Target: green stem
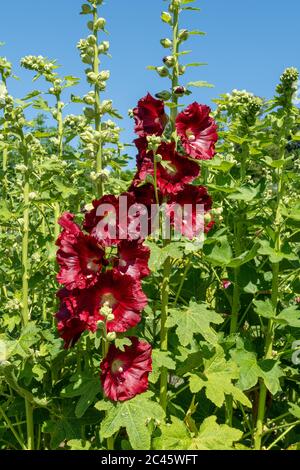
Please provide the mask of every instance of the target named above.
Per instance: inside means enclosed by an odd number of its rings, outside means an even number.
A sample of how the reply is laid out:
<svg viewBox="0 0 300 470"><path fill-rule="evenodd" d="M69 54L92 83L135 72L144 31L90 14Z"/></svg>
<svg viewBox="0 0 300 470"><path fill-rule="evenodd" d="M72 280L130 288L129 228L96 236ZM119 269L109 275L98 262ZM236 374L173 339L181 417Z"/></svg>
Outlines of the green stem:
<svg viewBox="0 0 300 470"><path fill-rule="evenodd" d="M24 207L23 216L23 226L22 249L22 317L23 325L26 326L29 320L29 294L28 290L29 268L28 256L29 242L29 195L30 191L29 172L29 158L27 150L24 145L23 151L24 161L26 168L24 177L23 200Z"/></svg>
<svg viewBox="0 0 300 470"><path fill-rule="evenodd" d="M15 431L14 426L11 421L2 408L0 404L0 413L7 424L12 433L19 444L21 446L22 450L26 450L26 447L17 432Z"/></svg>
<svg viewBox="0 0 300 470"><path fill-rule="evenodd" d="M27 449L30 450L34 450L34 427L33 414L33 410L32 406L28 400L26 398L25 403L26 414L27 434Z"/></svg>
<svg viewBox="0 0 300 470"><path fill-rule="evenodd" d="M267 449L267 450L271 450L274 446L288 434L297 424L293 424L287 429L279 436L273 442Z"/></svg>
<svg viewBox="0 0 300 470"><path fill-rule="evenodd" d="M165 352L168 351L168 330L166 326L168 315L169 293L169 288L171 268L171 260L169 256L164 264L163 276L161 296L161 321L160 344L160 350ZM160 382L160 403L163 409L166 411L167 405L167 392L168 374L168 370L166 367L162 367L161 371Z"/></svg>
<svg viewBox="0 0 300 470"><path fill-rule="evenodd" d="M256 427L256 431L254 437L254 445L256 450L261 450L264 423L267 394L267 388L262 378L260 381L260 387L257 422ZM278 170L278 193L275 217L275 250L280 252L281 248L281 218L280 207L283 190L283 178L284 174L282 168ZM272 263L272 292L271 301L275 312L276 312L278 303L279 293L279 277L280 267L279 263ZM268 323L265 340L265 359L272 359L274 335L274 320L270 319ZM284 149L282 152L282 159L285 155Z"/></svg>
<svg viewBox="0 0 300 470"><path fill-rule="evenodd" d="M174 4L173 5L173 20L172 24L173 36L173 46L172 51L175 62L174 64L172 78L172 99L173 105L170 114L170 120L173 132L176 129L175 124L178 111L178 97L174 92L174 88L178 86L179 66L178 58L179 46L179 6ZM168 350L168 330L166 326L168 315L169 293L170 285L171 263L170 257L168 257L164 263L161 296L161 320L160 343L160 350L164 352ZM160 403L163 409L166 411L167 405L168 372L167 367L162 367L160 378ZM165 240L165 247L170 241Z"/></svg>
<svg viewBox="0 0 300 470"><path fill-rule="evenodd" d="M95 115L95 129L99 134L99 140L97 144L96 151L96 172L98 177L96 187L98 197L102 197L104 193L103 181L102 176L99 176L103 169L103 145L102 141L101 108L101 103L100 90L98 84L95 84L94 90L95 94L95 103L94 107ZM93 33L96 39L96 42L94 46L93 72L98 75L100 71L100 63L98 47L98 30L96 26L98 18L98 11L96 6L93 11L93 25L94 23Z"/></svg>

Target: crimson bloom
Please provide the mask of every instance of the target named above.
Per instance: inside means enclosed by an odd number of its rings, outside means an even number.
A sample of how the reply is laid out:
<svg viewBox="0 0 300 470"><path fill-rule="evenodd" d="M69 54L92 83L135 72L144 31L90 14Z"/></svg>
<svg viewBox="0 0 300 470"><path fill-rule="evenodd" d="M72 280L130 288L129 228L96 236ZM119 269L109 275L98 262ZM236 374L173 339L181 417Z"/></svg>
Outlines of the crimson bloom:
<svg viewBox="0 0 300 470"><path fill-rule="evenodd" d="M57 261L60 267L57 277L58 282L65 285L67 289L84 289L94 285L102 268L103 263L104 251L94 238L84 234L74 222L74 215L68 213L64 213L59 220L59 224L64 228L56 243L59 248L57 255Z"/></svg>
<svg viewBox="0 0 300 470"><path fill-rule="evenodd" d="M162 158L161 162L156 164L156 172L157 186L163 196L166 196L172 194L176 194L183 189L184 185L193 181L200 173L199 165L195 162L183 157L175 151L175 142L167 143L163 142L158 148L157 153ZM147 157L143 157L143 161L140 166L139 178L144 181L149 174L154 177L155 169L154 171L153 152L148 152Z"/></svg>
<svg viewBox="0 0 300 470"><path fill-rule="evenodd" d="M101 369L101 378L104 394L110 399L114 401L123 401L131 399L137 395L146 391L148 387L148 376L152 369L151 348L150 344L135 337L130 337L131 342L131 346L125 346L124 351L118 350L115 346L111 344L107 355L100 365Z"/></svg>
<svg viewBox="0 0 300 470"><path fill-rule="evenodd" d="M119 244L118 249L118 256L116 259L116 267L118 271L124 274L130 275L133 279L141 279L149 275L150 271L148 265L150 254L150 249L142 244L140 241L130 241L124 240Z"/></svg>
<svg viewBox="0 0 300 470"><path fill-rule="evenodd" d="M72 347L78 340L83 332L89 329L90 330L95 331L96 327L96 322L94 322L94 328L91 324L88 313L83 311L81 313L78 308L78 299L81 291L70 291L64 288L59 291L57 295L60 300L60 308L56 315L58 332L60 336L64 341L64 345L65 349Z"/></svg>
<svg viewBox="0 0 300 470"><path fill-rule="evenodd" d="M195 102L178 115L176 121L176 127L177 133L181 140L186 153L193 158L201 160L208 160L213 158L215 154L215 145L218 139L217 126L213 118L210 117L211 109L205 105L201 105Z"/></svg>
<svg viewBox="0 0 300 470"><path fill-rule="evenodd" d="M130 192L121 194L118 198L112 195L104 196L98 200L93 201L93 209L85 215L84 229L90 233L98 242L106 246L116 245L122 240L127 239L131 239L129 228L135 217L137 217L136 212L131 215L129 214L128 209L136 203L135 198Z"/></svg>
<svg viewBox="0 0 300 470"><path fill-rule="evenodd" d="M160 100L153 98L149 93L138 102L138 106L133 110L133 112L135 123L135 131L140 137L144 137L155 134L159 136L163 133L165 126L167 122L167 116L164 109L164 102Z"/></svg>
<svg viewBox="0 0 300 470"><path fill-rule="evenodd" d="M186 185L182 191L176 195L172 196L169 203L166 207L166 211L170 219L171 223L177 231L187 238L192 239L200 234L201 230L205 231L204 223L201 216L211 210L212 206L212 200L204 186L198 186Z"/></svg>

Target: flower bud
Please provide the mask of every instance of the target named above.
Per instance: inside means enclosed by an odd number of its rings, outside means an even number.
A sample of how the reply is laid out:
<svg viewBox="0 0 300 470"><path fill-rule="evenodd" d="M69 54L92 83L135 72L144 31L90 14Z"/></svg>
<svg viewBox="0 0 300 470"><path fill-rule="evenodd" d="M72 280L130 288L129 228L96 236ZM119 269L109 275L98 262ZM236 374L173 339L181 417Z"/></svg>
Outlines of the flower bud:
<svg viewBox="0 0 300 470"><path fill-rule="evenodd" d="M163 58L163 60L164 64L168 67L172 67L174 66L176 61L174 57L175 56L167 56Z"/></svg>
<svg viewBox="0 0 300 470"><path fill-rule="evenodd" d="M183 29L179 31L179 36L178 36L180 41L186 41L189 37L189 31L187 29Z"/></svg>
<svg viewBox="0 0 300 470"><path fill-rule="evenodd" d="M112 332L108 333L106 338L108 342L111 342L115 340L117 336L115 332Z"/></svg>
<svg viewBox="0 0 300 470"><path fill-rule="evenodd" d="M169 72L167 68L162 66L163 67L156 67L156 70L158 74L162 77L167 77L169 74Z"/></svg>
<svg viewBox="0 0 300 470"><path fill-rule="evenodd" d="M171 93L169 91L165 90L163 90L163 91L156 94L155 97L159 99L164 101L168 101L171 97Z"/></svg>
<svg viewBox="0 0 300 470"><path fill-rule="evenodd" d="M155 162L158 163L160 163L162 160L162 156L160 154L156 154L154 158L155 158Z"/></svg>
<svg viewBox="0 0 300 470"><path fill-rule="evenodd" d="M186 67L181 65L179 67L178 73L179 71L179 75L183 75L185 73L186 69Z"/></svg>
<svg viewBox="0 0 300 470"><path fill-rule="evenodd" d="M163 40L162 38L160 42L161 44L164 48L171 48L173 44L171 40L167 38L164 38Z"/></svg>
<svg viewBox="0 0 300 470"><path fill-rule="evenodd" d="M170 13L164 11L163 13L162 11L161 17L162 21L168 24L171 24L172 20L172 17Z"/></svg>
<svg viewBox="0 0 300 470"><path fill-rule="evenodd" d="M109 79L110 77L110 71L108 70L103 70L105 71L101 71L98 77L100 81L105 81Z"/></svg>
<svg viewBox="0 0 300 470"><path fill-rule="evenodd" d="M98 18L98 19L95 24L95 28L99 30L103 30L104 29L106 24L106 20L103 18Z"/></svg>
<svg viewBox="0 0 300 470"><path fill-rule="evenodd" d="M112 313L107 316L107 321L113 321L115 318L114 313L113 315Z"/></svg>
<svg viewBox="0 0 300 470"><path fill-rule="evenodd" d="M93 35L89 35L87 39L88 43L93 46L94 45L96 44L97 40L95 36Z"/></svg>
<svg viewBox="0 0 300 470"><path fill-rule="evenodd" d="M173 89L173 93L178 96L184 96L187 90L184 86L178 86Z"/></svg>

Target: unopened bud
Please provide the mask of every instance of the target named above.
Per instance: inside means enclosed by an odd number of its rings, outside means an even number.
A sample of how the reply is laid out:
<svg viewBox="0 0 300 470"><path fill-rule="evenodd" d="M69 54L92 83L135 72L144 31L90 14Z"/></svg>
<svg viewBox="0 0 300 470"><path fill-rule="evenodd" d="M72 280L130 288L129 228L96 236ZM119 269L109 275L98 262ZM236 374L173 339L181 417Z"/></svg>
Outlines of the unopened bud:
<svg viewBox="0 0 300 470"><path fill-rule="evenodd" d="M189 37L189 31L187 29L183 29L179 31L179 36L178 36L180 41L186 41Z"/></svg>
<svg viewBox="0 0 300 470"><path fill-rule="evenodd" d="M115 332L112 332L108 333L106 337L107 341L111 342L115 340L117 336Z"/></svg>
<svg viewBox="0 0 300 470"><path fill-rule="evenodd" d="M168 67L172 67L174 66L176 61L175 60L174 56L167 56L163 58L163 60L164 64Z"/></svg>
<svg viewBox="0 0 300 470"><path fill-rule="evenodd" d="M107 321L113 321L115 318L114 313L113 315L112 313L107 316Z"/></svg>
<svg viewBox="0 0 300 470"><path fill-rule="evenodd" d="M103 30L106 24L106 20L103 18L98 18L98 19L95 24L95 28L99 30Z"/></svg>
<svg viewBox="0 0 300 470"><path fill-rule="evenodd" d="M187 90L186 89L184 86L178 86L173 89L174 94L178 96L184 96Z"/></svg>
<svg viewBox="0 0 300 470"><path fill-rule="evenodd" d="M167 68L163 66L161 67L156 67L156 70L158 74L162 77L167 77L169 74L169 72Z"/></svg>
<svg viewBox="0 0 300 470"><path fill-rule="evenodd" d="M163 40L162 38L160 42L161 44L164 48L171 48L173 44L171 40L167 38L164 38Z"/></svg>

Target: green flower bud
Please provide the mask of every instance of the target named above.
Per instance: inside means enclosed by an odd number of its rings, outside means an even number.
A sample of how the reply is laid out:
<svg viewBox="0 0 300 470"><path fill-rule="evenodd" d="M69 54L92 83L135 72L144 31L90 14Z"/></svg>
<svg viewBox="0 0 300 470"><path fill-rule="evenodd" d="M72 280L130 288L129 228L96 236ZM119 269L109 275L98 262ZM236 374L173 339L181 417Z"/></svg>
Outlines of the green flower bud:
<svg viewBox="0 0 300 470"><path fill-rule="evenodd" d="M156 163L160 163L162 160L162 156L160 154L156 154L155 157L155 161Z"/></svg>
<svg viewBox="0 0 300 470"><path fill-rule="evenodd" d="M159 99L164 101L168 101L171 97L171 93L169 91L165 90L164 90L160 92L155 95L155 97Z"/></svg>
<svg viewBox="0 0 300 470"><path fill-rule="evenodd" d="M161 15L161 17L162 21L168 24L171 24L172 20L172 17L170 13L168 12L163 11Z"/></svg>
<svg viewBox="0 0 300 470"><path fill-rule="evenodd" d="M180 64L179 68L178 72L179 70L179 75L183 75L185 73L186 69L186 67L181 65Z"/></svg>
<svg viewBox="0 0 300 470"><path fill-rule="evenodd" d="M106 338L108 342L111 342L115 340L117 336L115 332L112 332L108 333Z"/></svg>
<svg viewBox="0 0 300 470"><path fill-rule="evenodd" d="M164 38L163 40L162 38L160 42L161 44L164 48L171 48L173 44L171 40L167 38Z"/></svg>
<svg viewBox="0 0 300 470"><path fill-rule="evenodd" d="M168 67L172 67L174 66L176 61L174 57L175 56L167 56L163 58L163 60L164 64Z"/></svg>
<svg viewBox="0 0 300 470"><path fill-rule="evenodd" d="M156 67L156 70L158 74L162 77L167 77L169 74L169 72L167 68L163 66L161 67Z"/></svg>
<svg viewBox="0 0 300 470"><path fill-rule="evenodd" d="M108 70L103 70L105 71L101 71L98 77L99 80L101 81L105 81L109 79L110 77L110 71Z"/></svg>
<svg viewBox="0 0 300 470"><path fill-rule="evenodd" d="M88 14L92 12L90 5L86 4L84 4L83 3L82 8L81 14Z"/></svg>
<svg viewBox="0 0 300 470"><path fill-rule="evenodd" d="M189 37L189 31L187 29L183 29L179 31L179 37L178 35L179 40L183 42L184 41L186 41Z"/></svg>
<svg viewBox="0 0 300 470"><path fill-rule="evenodd" d="M115 318L114 314L109 314L107 317L107 321L113 321Z"/></svg>
<svg viewBox="0 0 300 470"><path fill-rule="evenodd" d="M173 89L173 93L178 96L184 96L187 90L184 86L178 86Z"/></svg>
<svg viewBox="0 0 300 470"><path fill-rule="evenodd" d="M87 39L87 41L91 46L92 44L92 46L96 44L97 40L95 36L93 35L89 35Z"/></svg>
<svg viewBox="0 0 300 470"><path fill-rule="evenodd" d="M106 24L106 20L103 18L98 18L95 24L95 28L98 30L102 30L104 29Z"/></svg>

